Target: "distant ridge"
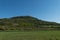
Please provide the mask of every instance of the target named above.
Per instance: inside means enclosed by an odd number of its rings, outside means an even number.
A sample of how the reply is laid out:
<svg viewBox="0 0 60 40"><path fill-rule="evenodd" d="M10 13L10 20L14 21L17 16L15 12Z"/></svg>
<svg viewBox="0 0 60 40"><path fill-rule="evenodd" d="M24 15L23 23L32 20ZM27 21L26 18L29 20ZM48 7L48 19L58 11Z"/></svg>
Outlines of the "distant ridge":
<svg viewBox="0 0 60 40"><path fill-rule="evenodd" d="M22 30L20 31L29 30L35 30L48 29L53 29L51 28L55 29L58 29L59 31L60 27L60 24L55 22L50 22L42 20L39 19L31 16L15 16L17 17L6 18L0 19L0 30Z"/></svg>

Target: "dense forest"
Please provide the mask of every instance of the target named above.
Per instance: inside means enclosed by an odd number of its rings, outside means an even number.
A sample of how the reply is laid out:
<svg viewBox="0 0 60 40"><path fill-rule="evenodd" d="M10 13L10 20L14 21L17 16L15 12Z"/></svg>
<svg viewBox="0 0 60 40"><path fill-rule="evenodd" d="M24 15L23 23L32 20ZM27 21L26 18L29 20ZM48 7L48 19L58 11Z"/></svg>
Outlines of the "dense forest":
<svg viewBox="0 0 60 40"><path fill-rule="evenodd" d="M5 18L0 19L0 30L22 30L20 31L29 30L60 30L60 24L55 22L50 22L42 20L39 19L31 16L15 16L17 17Z"/></svg>

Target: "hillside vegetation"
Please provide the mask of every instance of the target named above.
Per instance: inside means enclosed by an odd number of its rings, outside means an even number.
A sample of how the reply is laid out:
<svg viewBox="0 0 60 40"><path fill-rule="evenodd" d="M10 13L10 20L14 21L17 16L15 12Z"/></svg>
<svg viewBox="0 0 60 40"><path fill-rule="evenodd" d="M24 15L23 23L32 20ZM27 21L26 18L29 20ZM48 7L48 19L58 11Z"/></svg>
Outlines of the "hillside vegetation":
<svg viewBox="0 0 60 40"><path fill-rule="evenodd" d="M48 30L52 29L50 30L55 29L53 30L58 29L59 31L60 27L60 24L56 23L57 22L52 22L44 21L34 17L30 16L15 16L17 17L5 18L0 19L0 30L22 30L20 31L29 30L39 30L44 29L42 30L46 29L45 30L47 29Z"/></svg>

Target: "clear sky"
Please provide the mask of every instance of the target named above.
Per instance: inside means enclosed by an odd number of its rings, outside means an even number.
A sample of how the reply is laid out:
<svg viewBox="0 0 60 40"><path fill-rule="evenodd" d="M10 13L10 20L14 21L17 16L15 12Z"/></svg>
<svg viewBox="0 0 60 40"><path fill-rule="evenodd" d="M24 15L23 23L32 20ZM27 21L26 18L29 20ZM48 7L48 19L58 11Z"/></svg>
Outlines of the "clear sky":
<svg viewBox="0 0 60 40"><path fill-rule="evenodd" d="M43 20L52 21L56 22L60 22L60 0L0 0L0 18L6 18L14 16L25 16L23 15L33 16Z"/></svg>

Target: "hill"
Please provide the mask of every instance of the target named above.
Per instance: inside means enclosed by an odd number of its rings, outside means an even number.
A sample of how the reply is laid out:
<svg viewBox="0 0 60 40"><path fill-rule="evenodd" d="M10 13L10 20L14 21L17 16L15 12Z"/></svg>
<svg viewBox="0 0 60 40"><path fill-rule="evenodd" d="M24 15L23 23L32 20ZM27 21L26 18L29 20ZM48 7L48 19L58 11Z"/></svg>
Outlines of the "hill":
<svg viewBox="0 0 60 40"><path fill-rule="evenodd" d="M17 17L5 18L0 19L0 30L23 30L21 31L26 30L34 30L47 29L60 29L60 24L59 24L55 22L50 22L42 20L39 19L31 16L15 16Z"/></svg>

